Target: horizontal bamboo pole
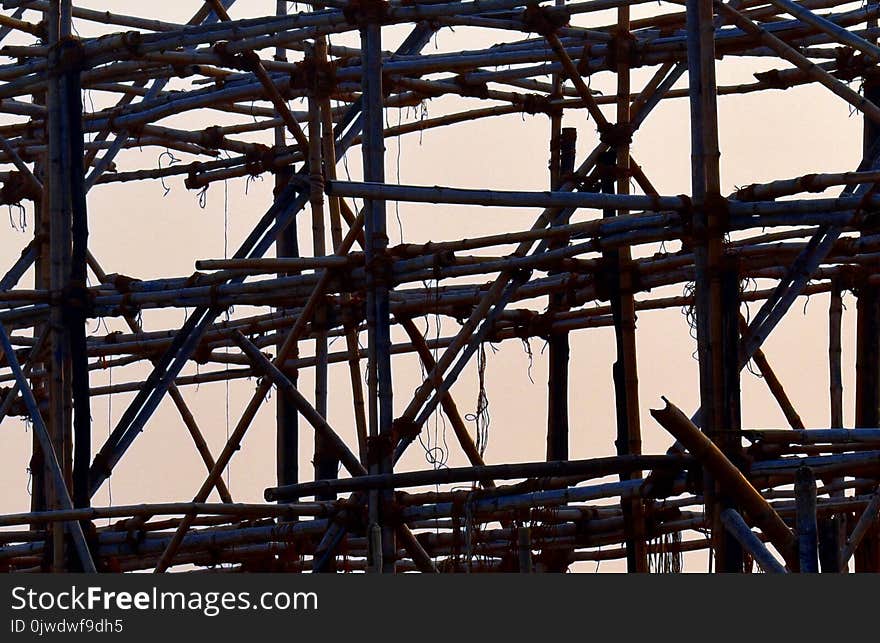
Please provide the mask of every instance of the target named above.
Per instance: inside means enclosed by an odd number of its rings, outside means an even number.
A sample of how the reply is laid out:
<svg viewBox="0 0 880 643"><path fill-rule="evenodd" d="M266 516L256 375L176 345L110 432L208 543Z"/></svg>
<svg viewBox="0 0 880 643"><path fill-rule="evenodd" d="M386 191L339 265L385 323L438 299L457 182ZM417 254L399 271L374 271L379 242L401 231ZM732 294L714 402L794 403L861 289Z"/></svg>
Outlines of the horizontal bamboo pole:
<svg viewBox="0 0 880 643"><path fill-rule="evenodd" d="M0 515L0 527L4 527L22 524L93 520L104 518L150 517L162 515L178 515L192 512L196 514L237 517L274 517L303 516L322 517L332 513L332 507L326 503L271 504L225 503L199 503L181 502L179 503L163 503L128 505L34 512Z"/></svg>
<svg viewBox="0 0 880 643"><path fill-rule="evenodd" d="M590 478L655 468L685 468L691 461L677 456L616 456L586 460L577 460L461 467L427 471L392 474L363 475L353 479L321 480L265 489L264 497L271 502L321 493L334 493L372 489L401 488L460 482L477 482L498 479L571 476Z"/></svg>

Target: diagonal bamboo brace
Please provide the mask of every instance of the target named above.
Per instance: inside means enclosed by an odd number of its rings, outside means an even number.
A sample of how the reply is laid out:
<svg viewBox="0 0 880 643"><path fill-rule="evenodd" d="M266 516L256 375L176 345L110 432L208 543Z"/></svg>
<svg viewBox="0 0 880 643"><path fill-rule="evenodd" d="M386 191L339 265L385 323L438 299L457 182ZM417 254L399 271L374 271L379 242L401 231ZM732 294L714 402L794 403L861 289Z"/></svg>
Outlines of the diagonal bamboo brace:
<svg viewBox="0 0 880 643"><path fill-rule="evenodd" d="M252 361L255 367L262 371L288 398L313 427L317 433L323 436L352 476L366 476L367 471L339 436L326 421L299 392L286 376L253 345L244 335L236 331L232 337ZM401 524L396 527L397 534L405 548L421 571L428 573L436 573L437 569L430 557L424 550L406 524Z"/></svg>
<svg viewBox="0 0 880 643"><path fill-rule="evenodd" d="M839 568L841 573L845 573L848 569L849 562L868 530L875 522L880 512L880 487L872 496L870 501L855 525L843 551L841 552Z"/></svg>
<svg viewBox="0 0 880 643"><path fill-rule="evenodd" d="M327 441L342 463L352 476L361 476L366 475L367 471L341 438L298 390L292 382L242 334L236 330L233 334L233 339L249 358L256 369L265 374L294 405L299 413L303 415L316 431L320 435Z"/></svg>
<svg viewBox="0 0 880 643"><path fill-rule="evenodd" d="M730 507L721 512L721 522L727 530L754 559L765 573L784 574L788 572L777 560L764 544L751 530L740 514Z"/></svg>
<svg viewBox="0 0 880 643"><path fill-rule="evenodd" d="M797 540L792 532L772 507L720 450L678 407L663 398L666 403L665 409L651 409L651 414L659 424L673 435L711 474L722 488L741 505L752 522L763 531L783 557L791 570L797 571L799 567Z"/></svg>

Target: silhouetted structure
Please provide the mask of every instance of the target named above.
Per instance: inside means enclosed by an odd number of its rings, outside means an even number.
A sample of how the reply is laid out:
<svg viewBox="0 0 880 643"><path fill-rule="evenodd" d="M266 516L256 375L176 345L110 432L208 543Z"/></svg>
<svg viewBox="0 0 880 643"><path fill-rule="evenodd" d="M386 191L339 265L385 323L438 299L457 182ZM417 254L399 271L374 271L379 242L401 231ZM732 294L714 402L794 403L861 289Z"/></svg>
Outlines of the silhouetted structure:
<svg viewBox="0 0 880 643"><path fill-rule="evenodd" d="M16 61L0 68L0 112L26 117L1 127L3 203L33 202L38 218L34 238L0 280L3 413L33 421L33 505L28 513L0 516L0 543L0 564L8 571L130 570L229 563L239 571L562 571L577 561L626 558L629 571L679 571L681 552L712 548L717 571L819 571L839 571L854 556L857 571L879 571L880 449L880 236L874 231L880 114L876 2L853 8L835 0L687 0L686 9L632 21L629 0L402 2L335 0L303 3L313 10L288 15L286 1L264 18L236 19L233 0L205 2L187 25L73 7L70 1L3 2L2 37L16 31L37 36L41 44L0 49ZM105 272L88 247L88 191L93 185L185 175L188 188L267 172L276 178L275 199L231 259L196 261L196 275L141 281ZM853 172L795 177L721 193L716 98L722 95L781 89L818 82L865 117L864 160ZM518 192L386 184L384 138L518 112L547 114L549 126L549 192ZM487 464L449 389L485 343L535 336L549 340L547 462ZM635 320L639 310L688 306L699 358L701 408L691 419L671 404L653 415L677 441L667 454L641 454ZM90 503L169 395L209 471L191 502L101 508ZM827 292L829 297L830 428L806 430L760 347L799 296ZM616 451L603 459L571 460L568 451L569 332L602 326L615 329ZM541 208L533 228L490 236L388 246L387 201ZM630 153L631 138L661 100L686 96L690 102L691 194L660 196ZM221 476L272 387L277 391L277 487L266 489L266 504L235 504ZM191 384L255 376L260 382L221 453L212 453L179 390ZM471 467L400 473L393 467L437 409L445 414ZM742 430L739 371L753 360L792 427L784 430ZM842 429L841 292L858 295L856 429ZM522 34L521 40L477 51L422 53L436 29L462 25ZM358 444L347 444L327 421L329 363L348 363ZM382 111L445 94L481 98L487 107L386 127ZM119 391L137 392L101 449L91 452L90 400ZM114 157L125 148L152 145L204 157L186 165L115 172ZM784 63L747 84L717 87L714 66L720 56L774 56ZM393 355L417 353L428 375L396 418L391 395L410 396L391 379ZM210 110L241 115L240 123L189 131L154 124L169 115ZM89 375L111 365L151 363L145 380L95 387ZM182 328L146 332L137 321L141 310L186 307ZM574 129L561 127L564 109L588 113L589 154L576 159ZM412 320L426 313L460 321L456 334L426 340ZM313 429L315 482L297 472L297 436ZM363 156L363 181L339 181L336 164L358 144ZM86 40L72 36L73 19L112 25L119 33ZM131 332L88 336L87 325L99 316L124 318ZM571 26L573 15L612 9L617 21L599 29ZM118 97L113 108L83 112L83 88ZM404 24L412 30L392 54L383 49L383 27ZM584 78L602 73L617 79L615 95L596 93ZM294 220L311 213L313 248L299 246ZM296 372L314 368L316 387L307 396L297 388ZM470 491L406 492L420 486L472 483ZM650 297L651 288L692 284L681 297ZM268 313L220 318L233 305L267 307ZM360 47L329 45L327 35L359 33ZM274 146L244 142L243 135L274 131ZM646 86L634 86L629 73L638 67L654 70ZM166 91L173 76L197 79L187 91ZM632 247L665 243L648 258L634 258ZM763 302L748 322L739 313L745 301ZM33 268L35 290L14 287ZM180 374L192 361L208 366L198 375ZM287 107L292 98L306 98L304 113ZM802 196L841 187L838 197ZM333 337L344 338L345 349L329 350ZM101 517L122 519L104 528L94 524ZM743 280L758 280L759 290L743 290ZM545 297L546 311L528 308ZM215 489L223 503L206 503Z"/></svg>

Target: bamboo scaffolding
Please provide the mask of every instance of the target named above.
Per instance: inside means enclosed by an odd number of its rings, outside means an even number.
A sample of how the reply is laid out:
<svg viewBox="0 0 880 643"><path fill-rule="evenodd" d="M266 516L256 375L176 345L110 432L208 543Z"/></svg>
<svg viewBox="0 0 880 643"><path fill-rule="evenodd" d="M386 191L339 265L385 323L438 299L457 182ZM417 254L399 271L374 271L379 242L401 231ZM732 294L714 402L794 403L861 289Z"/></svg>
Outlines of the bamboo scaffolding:
<svg viewBox="0 0 880 643"><path fill-rule="evenodd" d="M34 420L32 510L0 517L0 566L9 572L210 568L222 562L238 571L561 572L588 561L625 559L629 571L676 569L682 553L712 548L715 571L743 571L746 551L766 571L784 571L762 542L769 539L792 571L837 571L855 555L857 571L877 571L876 491L880 473L876 331L880 237L875 231L877 167L877 4L853 8L841 0L687 1L683 10L630 17L642 0L561 1L473 0L415 3L310 2L292 14L282 1L269 16L229 0L204 2L186 24L41 0L4 2L0 75L0 203L35 209L34 237L0 280L2 418ZM141 279L105 272L89 251L88 193L114 183L178 178L190 190L271 173L274 200L232 256L194 260L194 274ZM747 185L722 197L717 103L730 97L808 86L837 95L866 118L863 160L852 172L826 171ZM485 190L490 168L468 188L392 183L385 178L389 139L515 117L549 118L550 184ZM467 387L466 368L485 345L532 338L549 341L546 462L492 463L474 440L456 388ZM650 312L685 307L695 321L701 407L691 423L673 407L653 414L680 441L667 456L642 455L635 326L653 322ZM190 502L91 508L92 499L150 423L168 394L209 472ZM808 430L762 346L799 296L829 295L829 427ZM616 456L573 460L568 439L578 423L569 414L576 336L600 328L614 329ZM655 190L653 168L633 159L632 139L662 100L689 99L692 153L689 194L665 195ZM265 484L268 504L234 504L223 475L272 387L276 387L276 479ZM434 204L406 216L431 216L451 227L490 208L535 209L535 225L517 230L493 210L495 229L467 240L456 234L389 245L386 202ZM219 382L231 387L252 376L260 382L215 459L207 445L212 431L195 403L185 404L181 387ZM469 466L403 471L404 456L441 409ZM791 429L741 429L740 370L753 360ZM849 289L857 296L855 429L843 429L843 300ZM89 452L96 398L124 393L127 405L97 455ZM503 43L422 51L439 28L462 26ZM352 417L327 422L337 391L329 384L337 363L347 369ZM752 82L718 86L714 74L730 60L765 65ZM314 481L302 479L297 445L300 420L315 429ZM426 372L410 397L395 365L410 359ZM342 181L335 170L357 147L364 168ZM151 166L139 149L165 149L174 161ZM188 316L180 329L151 321L181 309ZM120 318L129 330L85 329L104 317ZM299 244L297 214L307 208L311 241ZM314 373L314 400L298 388L301 369ZM426 339L415 323L434 314L438 334ZM746 301L762 304L748 324L739 312ZM649 79L639 91L631 86L637 72ZM397 27L412 27L395 49ZM80 24L98 36L74 37ZM113 384L95 379L113 368ZM97 98L82 105L80 88ZM357 215L347 199L365 201ZM441 111L424 117L428 100ZM847 516L862 515L847 533ZM87 266L98 281L86 286ZM222 503L206 502L215 488Z"/></svg>

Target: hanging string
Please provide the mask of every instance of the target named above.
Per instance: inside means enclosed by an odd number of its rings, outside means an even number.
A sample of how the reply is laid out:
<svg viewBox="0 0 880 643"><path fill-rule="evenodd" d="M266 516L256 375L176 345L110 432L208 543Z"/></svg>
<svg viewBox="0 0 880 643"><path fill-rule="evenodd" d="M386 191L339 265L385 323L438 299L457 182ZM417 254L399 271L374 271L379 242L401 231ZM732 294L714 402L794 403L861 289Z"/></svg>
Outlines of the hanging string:
<svg viewBox="0 0 880 643"><path fill-rule="evenodd" d="M450 451L447 440L447 426L445 417L440 410L440 405L436 405L432 413L433 425L432 431L420 432L418 438L421 446L425 453L426 460L435 469L443 468L447 465ZM435 334L435 340L439 340L441 329L441 320L439 314L435 312L434 318ZM427 341L430 328L430 322L427 313L425 317L426 328L422 337ZM434 291L434 300L439 301L439 282L435 280ZM437 362L439 341L435 341L435 345L432 351L435 363ZM423 381L428 375L427 369L419 360ZM425 281L426 290L430 293L431 286ZM429 308L431 302L429 293L427 302ZM437 491L439 492L439 485L435 485ZM422 434L426 436L423 440Z"/></svg>
<svg viewBox="0 0 880 643"><path fill-rule="evenodd" d="M428 100L422 100L419 104L419 116L418 116L420 123L424 121L429 118L428 109ZM419 132L419 144L421 147L423 140L424 128L420 127Z"/></svg>
<svg viewBox="0 0 880 643"><path fill-rule="evenodd" d="M528 378L532 384L535 384L534 380L532 376L533 360L533 354L530 341L530 338L523 338L522 340L523 348L528 358L529 364L527 370L527 374Z"/></svg>
<svg viewBox="0 0 880 643"><path fill-rule="evenodd" d="M249 195L248 194L250 184L257 180L263 183L264 179L262 175L247 175L245 182L245 196Z"/></svg>
<svg viewBox="0 0 880 643"><path fill-rule="evenodd" d="M206 209L207 201L207 194L209 185L205 185L198 193L198 204L201 209Z"/></svg>
<svg viewBox="0 0 880 643"><path fill-rule="evenodd" d="M18 203L8 204L9 219L12 229L21 232L26 232L27 228L27 216L25 207ZM13 215L13 208L15 208L17 212L18 223L16 226L15 218Z"/></svg>
<svg viewBox="0 0 880 643"><path fill-rule="evenodd" d="M168 158L168 163L167 167L170 167L177 163L182 162L168 149L167 149L159 155L157 159L158 168L162 170L162 159L167 156ZM164 191L163 197L168 195L171 189L165 182L165 177L160 175L160 183Z"/></svg>
<svg viewBox="0 0 880 643"><path fill-rule="evenodd" d="M683 285L683 296L690 299L691 303L682 305L681 311L684 316L689 329L689 335L695 342L697 339L697 320L695 300L696 289L695 282L689 282ZM698 361L699 357L697 348L692 353L692 359Z"/></svg>
<svg viewBox="0 0 880 643"><path fill-rule="evenodd" d="M649 556L649 568L652 573L681 573L682 567L681 540L681 532L677 531L673 532L661 534L656 538L649 541L651 552Z"/></svg>
<svg viewBox="0 0 880 643"><path fill-rule="evenodd" d="M351 175L348 163L348 159L347 152L345 152L342 157L342 161L347 180L351 182ZM353 197L352 200L356 212L362 209L358 205L358 200Z"/></svg>
<svg viewBox="0 0 880 643"><path fill-rule="evenodd" d="M475 423L476 429L476 436L475 443L480 456L483 457L488 446L489 432L489 426L491 422L491 417L489 411L489 401L486 392L485 380L486 360L485 346L481 344L478 351L477 357L478 379L478 392L475 413L465 415L466 419Z"/></svg>

